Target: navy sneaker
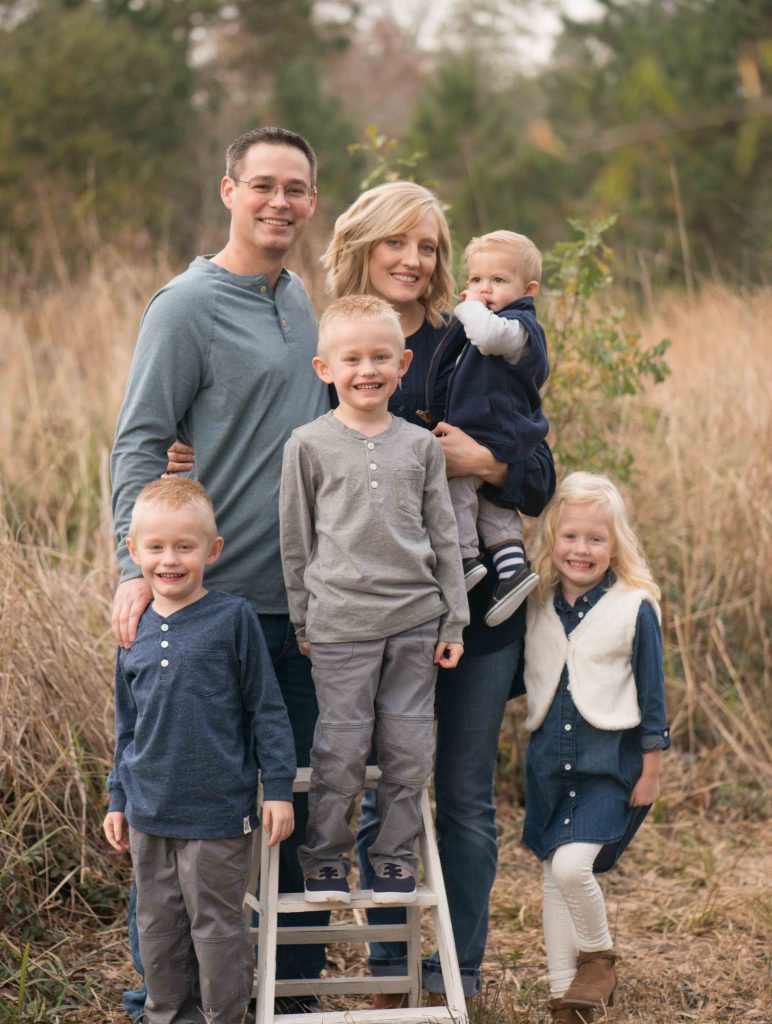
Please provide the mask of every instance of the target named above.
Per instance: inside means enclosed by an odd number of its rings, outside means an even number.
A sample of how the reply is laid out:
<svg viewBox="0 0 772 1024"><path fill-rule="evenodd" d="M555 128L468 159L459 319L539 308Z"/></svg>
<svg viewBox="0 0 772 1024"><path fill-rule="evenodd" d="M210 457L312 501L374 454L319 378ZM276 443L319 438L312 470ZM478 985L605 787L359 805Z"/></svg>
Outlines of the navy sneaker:
<svg viewBox="0 0 772 1024"><path fill-rule="evenodd" d="M487 574L487 568L476 556L462 560L466 591L468 592L476 586Z"/></svg>
<svg viewBox="0 0 772 1024"><path fill-rule="evenodd" d="M334 865L323 865L304 877L304 892L306 901L315 903L334 902L350 902L351 895L347 878L342 866Z"/></svg>
<svg viewBox="0 0 772 1024"><path fill-rule="evenodd" d="M485 615L485 621L488 626L496 626L507 620L525 600L538 584L540 577L531 569L530 564L526 562L511 576L499 582L496 587L490 604Z"/></svg>
<svg viewBox="0 0 772 1024"><path fill-rule="evenodd" d="M417 890L415 878L409 868L394 862L382 862L375 870L372 890L374 903L381 904L405 904L414 902L417 896Z"/></svg>

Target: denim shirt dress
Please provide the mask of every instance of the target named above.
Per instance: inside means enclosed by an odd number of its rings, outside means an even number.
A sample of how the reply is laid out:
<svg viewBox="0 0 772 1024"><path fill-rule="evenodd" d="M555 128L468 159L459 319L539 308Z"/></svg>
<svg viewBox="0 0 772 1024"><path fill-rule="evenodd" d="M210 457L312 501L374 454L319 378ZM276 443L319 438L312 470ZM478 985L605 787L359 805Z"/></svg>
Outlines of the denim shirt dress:
<svg viewBox="0 0 772 1024"><path fill-rule="evenodd" d="M604 844L593 865L596 872L606 871L616 863L648 813L649 806L631 808L628 803L633 788L642 773L643 753L671 746L666 718L661 633L654 609L645 600L639 609L631 657L641 716L640 725L626 730L600 730L589 724L577 710L568 687L568 669L564 666L556 693L543 723L530 737L526 765L526 810L523 843L544 861L560 845L579 842ZM553 604L568 637L616 580L610 572L604 579L570 606L558 585Z"/></svg>

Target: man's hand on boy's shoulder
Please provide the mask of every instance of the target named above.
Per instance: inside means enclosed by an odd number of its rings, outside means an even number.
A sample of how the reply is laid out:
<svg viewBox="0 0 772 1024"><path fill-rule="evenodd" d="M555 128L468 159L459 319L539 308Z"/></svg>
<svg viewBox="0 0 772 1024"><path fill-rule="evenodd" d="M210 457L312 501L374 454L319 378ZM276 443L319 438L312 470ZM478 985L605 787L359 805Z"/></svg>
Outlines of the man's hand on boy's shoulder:
<svg viewBox="0 0 772 1024"><path fill-rule="evenodd" d="M463 653L463 644L456 642L448 642L440 640L435 647L434 659L434 663L443 668L452 668L456 667Z"/></svg>
<svg viewBox="0 0 772 1024"><path fill-rule="evenodd" d="M152 590L143 577L136 577L119 583L115 593L112 617L112 627L117 644L127 650L136 637L139 621L145 609L152 599Z"/></svg>
<svg viewBox="0 0 772 1024"><path fill-rule="evenodd" d="M266 800L263 804L263 812L262 825L266 832L270 835L269 848L288 838L294 830L294 813L292 801L274 800Z"/></svg>
<svg viewBox="0 0 772 1024"><path fill-rule="evenodd" d="M130 848L128 836L128 822L123 812L117 811L110 811L106 816L103 823L104 832L108 841L113 848L119 852L128 852Z"/></svg>

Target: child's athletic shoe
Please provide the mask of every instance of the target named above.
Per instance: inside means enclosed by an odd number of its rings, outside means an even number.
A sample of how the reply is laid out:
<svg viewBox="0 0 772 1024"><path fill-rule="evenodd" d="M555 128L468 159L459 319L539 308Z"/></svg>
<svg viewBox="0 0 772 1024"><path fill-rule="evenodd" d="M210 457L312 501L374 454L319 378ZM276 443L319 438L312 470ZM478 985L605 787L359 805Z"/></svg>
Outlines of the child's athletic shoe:
<svg viewBox="0 0 772 1024"><path fill-rule="evenodd" d="M376 868L373 883L373 902L379 904L411 903L417 898L417 890L414 876L410 870L402 865L392 862L383 862Z"/></svg>
<svg viewBox="0 0 772 1024"><path fill-rule="evenodd" d="M476 586L487 574L487 568L476 556L462 560L466 591L468 592Z"/></svg>
<svg viewBox="0 0 772 1024"><path fill-rule="evenodd" d="M525 600L530 592L538 585L539 579L538 575L531 569L530 564L525 562L514 574L499 582L496 587L490 604L485 616L485 621L488 626L496 626L507 620Z"/></svg>
<svg viewBox="0 0 772 1024"><path fill-rule="evenodd" d="M304 888L305 898L307 902L321 903L326 902L350 902L351 896L347 877L342 867L337 865L323 865L304 877Z"/></svg>

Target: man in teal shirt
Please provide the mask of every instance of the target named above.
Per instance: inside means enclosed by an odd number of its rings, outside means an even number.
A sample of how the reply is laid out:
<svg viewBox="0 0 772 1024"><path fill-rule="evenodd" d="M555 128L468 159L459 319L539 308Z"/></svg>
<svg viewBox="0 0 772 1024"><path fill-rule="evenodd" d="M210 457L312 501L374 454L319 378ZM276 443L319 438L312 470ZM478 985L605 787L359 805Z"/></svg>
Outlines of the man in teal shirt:
<svg viewBox="0 0 772 1024"><path fill-rule="evenodd" d="M247 598L258 613L293 728L299 765L307 765L317 711L309 663L299 655L288 619L279 548L278 498L283 446L292 430L329 409L328 392L311 368L317 340L316 316L302 281L282 265L288 252L306 228L316 206L316 155L300 135L278 128L258 128L241 136L228 148L220 193L231 218L228 242L216 255L198 258L152 298L144 314L117 428L112 456L113 514L122 576L114 600L113 626L118 644L126 648L135 638L139 618L152 596L124 546L132 507L141 487L166 471L167 449L178 437L194 446L197 476L211 495L225 544L221 559L206 576L207 586ZM321 946L281 947L278 971L279 977L317 977L325 961ZM305 836L305 806L296 799L296 829L289 843L282 844L282 891L302 891L302 879L295 851Z"/></svg>

